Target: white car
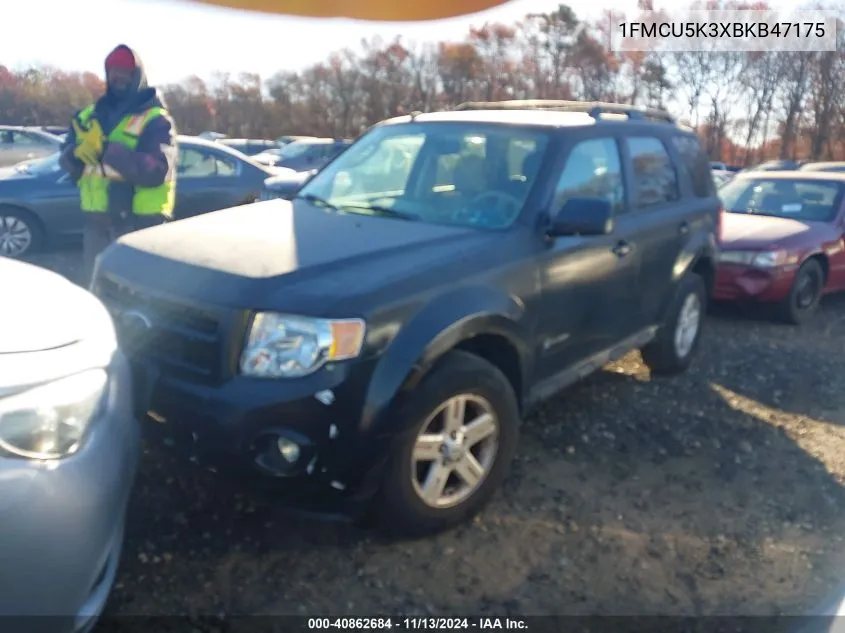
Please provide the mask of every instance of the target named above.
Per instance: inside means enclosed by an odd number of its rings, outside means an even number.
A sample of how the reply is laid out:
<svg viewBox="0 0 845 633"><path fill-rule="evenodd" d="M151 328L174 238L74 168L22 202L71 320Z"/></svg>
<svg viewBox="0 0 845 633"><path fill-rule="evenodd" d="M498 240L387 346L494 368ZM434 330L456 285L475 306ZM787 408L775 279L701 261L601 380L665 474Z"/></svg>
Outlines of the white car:
<svg viewBox="0 0 845 633"><path fill-rule="evenodd" d="M92 294L55 273L27 263L0 257L0 296L16 298L0 309L0 562L0 621L12 621L13 633L79 633L91 631L103 609L115 579L123 543L126 510L140 455L140 429L132 410L131 380L126 360L118 349L112 319L101 302Z"/></svg>

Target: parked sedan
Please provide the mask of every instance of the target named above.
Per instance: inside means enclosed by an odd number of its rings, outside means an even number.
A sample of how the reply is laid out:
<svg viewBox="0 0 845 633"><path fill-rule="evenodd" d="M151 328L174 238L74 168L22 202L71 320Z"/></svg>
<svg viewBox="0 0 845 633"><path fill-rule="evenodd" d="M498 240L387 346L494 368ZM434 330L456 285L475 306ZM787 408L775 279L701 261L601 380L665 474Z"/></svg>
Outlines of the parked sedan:
<svg viewBox="0 0 845 633"><path fill-rule="evenodd" d="M44 245L77 240L81 237L83 221L77 188L58 163L58 154L0 170L0 256L20 257ZM261 194L264 180L278 172L272 169L255 163L242 154L217 143L192 137L179 137L179 157L175 217L179 219L255 201Z"/></svg>
<svg viewBox="0 0 845 633"><path fill-rule="evenodd" d="M765 302L776 305L783 320L797 324L809 318L817 308L822 294L845 290L845 174L830 172L750 172L741 174L718 191L724 205L721 252L713 299L721 300Z"/></svg>
<svg viewBox="0 0 845 633"><path fill-rule="evenodd" d="M281 147L272 148L255 155L251 156L252 160L261 164L269 166L275 166L281 159Z"/></svg>
<svg viewBox="0 0 845 633"><path fill-rule="evenodd" d="M294 141L281 148L279 155L280 159L276 162L276 166L289 168L298 171L310 171L314 169L320 169L351 145L351 141L326 138L316 138Z"/></svg>
<svg viewBox="0 0 845 633"><path fill-rule="evenodd" d="M741 173L757 171L779 171L796 170L800 167L797 161L786 159L769 161L744 169Z"/></svg>
<svg viewBox="0 0 845 633"><path fill-rule="evenodd" d="M15 297L12 309L0 310L0 562L0 619L5 623L0 629L17 633L77 633L90 630L104 606L115 579L123 544L126 510L140 455L140 428L133 414L129 366L117 347L112 318L97 298L55 273L32 265L0 257L0 297Z"/></svg>
<svg viewBox="0 0 845 633"><path fill-rule="evenodd" d="M68 134L70 130L67 126L49 125L45 126L39 126L39 130L40 129L45 132L61 138Z"/></svg>
<svg viewBox="0 0 845 633"><path fill-rule="evenodd" d="M1 125L0 130L0 167L11 166L26 160L49 156L58 150L61 144L61 138L37 128L29 128L18 126L11 126Z"/></svg>
<svg viewBox="0 0 845 633"><path fill-rule="evenodd" d="M299 189L319 171L315 169L307 172L298 172L292 171L288 174L279 175L268 178L264 183L264 188L260 197L261 200L281 199L291 200L295 195Z"/></svg>
<svg viewBox="0 0 845 633"><path fill-rule="evenodd" d="M273 141L261 139L239 139L221 138L215 140L219 143L248 156L254 156L271 149L278 149L279 146Z"/></svg>
<svg viewBox="0 0 845 633"><path fill-rule="evenodd" d="M279 170L256 163L247 156L220 143L189 137L180 137L179 142L180 153L177 176L175 217L179 219L190 217L217 210L250 203L258 200L262 190L264 180L281 172Z"/></svg>
<svg viewBox="0 0 845 633"><path fill-rule="evenodd" d="M719 188L731 180L732 180L735 174L729 171L725 170L712 169L711 171L715 183Z"/></svg>
<svg viewBox="0 0 845 633"><path fill-rule="evenodd" d="M283 135L283 136L278 137L274 140L280 148L292 142L302 140L317 138L318 137L307 136Z"/></svg>
<svg viewBox="0 0 845 633"><path fill-rule="evenodd" d="M839 172L845 172L845 162L808 162L800 166L799 171L808 171Z"/></svg>

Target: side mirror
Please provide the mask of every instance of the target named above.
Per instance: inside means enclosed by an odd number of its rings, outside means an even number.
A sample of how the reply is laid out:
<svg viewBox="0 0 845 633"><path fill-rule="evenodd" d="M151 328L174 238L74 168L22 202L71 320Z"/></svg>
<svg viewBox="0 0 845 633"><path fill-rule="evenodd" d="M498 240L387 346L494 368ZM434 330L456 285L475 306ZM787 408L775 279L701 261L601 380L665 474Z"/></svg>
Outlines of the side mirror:
<svg viewBox="0 0 845 633"><path fill-rule="evenodd" d="M586 236L595 236L611 234L613 230L613 207L607 200L596 198L571 198L563 206L553 219L547 234L553 237L577 235Z"/></svg>

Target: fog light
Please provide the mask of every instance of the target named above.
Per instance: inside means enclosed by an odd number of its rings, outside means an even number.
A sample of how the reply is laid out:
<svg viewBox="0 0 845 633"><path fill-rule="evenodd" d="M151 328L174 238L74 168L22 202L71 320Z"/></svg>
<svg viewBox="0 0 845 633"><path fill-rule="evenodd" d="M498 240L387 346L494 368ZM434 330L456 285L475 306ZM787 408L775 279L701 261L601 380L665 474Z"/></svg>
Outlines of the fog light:
<svg viewBox="0 0 845 633"><path fill-rule="evenodd" d="M286 461L292 464L298 460L300 455L300 448L296 443L280 436L277 440L277 447L279 452Z"/></svg>

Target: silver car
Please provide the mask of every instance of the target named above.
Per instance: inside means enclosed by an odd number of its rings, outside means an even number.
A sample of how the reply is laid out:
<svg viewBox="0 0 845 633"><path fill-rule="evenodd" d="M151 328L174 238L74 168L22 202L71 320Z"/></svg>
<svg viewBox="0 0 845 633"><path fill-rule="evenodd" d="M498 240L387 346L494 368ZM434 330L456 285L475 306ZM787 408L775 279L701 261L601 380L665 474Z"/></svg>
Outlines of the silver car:
<svg viewBox="0 0 845 633"><path fill-rule="evenodd" d="M118 350L112 320L102 304L92 294L44 268L0 257L0 296L16 298L0 311L0 588L0 621L13 625L0 627L15 633L75 633L91 630L103 609L115 578L124 537L125 513L139 458L141 433L132 411L131 384L126 361Z"/></svg>
<svg viewBox="0 0 845 633"><path fill-rule="evenodd" d="M6 167L17 164L23 161L44 157L57 152L60 148L62 141L60 137L36 128L29 128L18 126L9 126L1 125L0 130L0 167Z"/></svg>

